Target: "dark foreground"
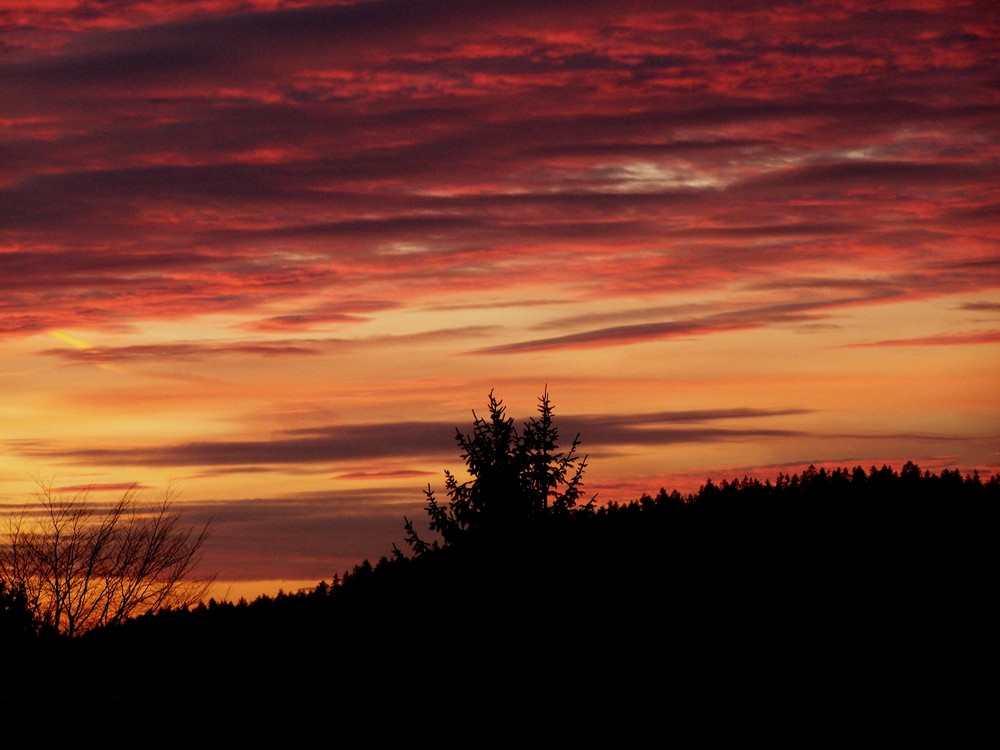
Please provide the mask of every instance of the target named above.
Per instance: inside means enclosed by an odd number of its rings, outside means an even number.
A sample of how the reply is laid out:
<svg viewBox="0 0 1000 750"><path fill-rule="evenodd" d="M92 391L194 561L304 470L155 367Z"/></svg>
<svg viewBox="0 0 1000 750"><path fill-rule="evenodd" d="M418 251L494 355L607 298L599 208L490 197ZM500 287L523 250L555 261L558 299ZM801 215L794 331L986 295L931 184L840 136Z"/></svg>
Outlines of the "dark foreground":
<svg viewBox="0 0 1000 750"><path fill-rule="evenodd" d="M320 702L343 710L423 706L428 714L572 715L578 723L623 713L641 721L713 715L717 723L703 726L706 737L734 722L772 722L788 730L790 717L837 734L867 715L895 719L910 728L948 716L953 740L969 729L987 703L996 665L999 481L965 477L880 476L871 474L805 476L791 488L739 481L705 488L693 499L668 494L573 517L541 519L519 528L475 535L442 549L358 567L333 588L246 603L214 602L192 610L161 613L70 640L30 642L9 661L4 686L8 702L64 688L87 700L192 706L215 702Z"/></svg>

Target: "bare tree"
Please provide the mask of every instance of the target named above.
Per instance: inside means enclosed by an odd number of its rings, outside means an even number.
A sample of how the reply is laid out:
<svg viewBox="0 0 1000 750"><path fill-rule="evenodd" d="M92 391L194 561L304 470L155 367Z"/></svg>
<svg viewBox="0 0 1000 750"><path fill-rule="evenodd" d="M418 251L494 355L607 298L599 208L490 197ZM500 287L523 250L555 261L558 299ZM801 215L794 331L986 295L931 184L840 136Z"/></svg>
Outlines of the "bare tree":
<svg viewBox="0 0 1000 750"><path fill-rule="evenodd" d="M0 551L0 579L13 589L22 591L37 620L71 637L103 625L117 624L133 616L170 607L186 607L200 602L215 578L194 576L208 532L208 523L201 529L182 527L179 513L172 508L175 494L169 487L158 502L141 503L136 485L127 489L114 503L101 505L91 501L89 489L69 495L55 491L50 483L39 481L36 501L9 517L7 545Z"/></svg>

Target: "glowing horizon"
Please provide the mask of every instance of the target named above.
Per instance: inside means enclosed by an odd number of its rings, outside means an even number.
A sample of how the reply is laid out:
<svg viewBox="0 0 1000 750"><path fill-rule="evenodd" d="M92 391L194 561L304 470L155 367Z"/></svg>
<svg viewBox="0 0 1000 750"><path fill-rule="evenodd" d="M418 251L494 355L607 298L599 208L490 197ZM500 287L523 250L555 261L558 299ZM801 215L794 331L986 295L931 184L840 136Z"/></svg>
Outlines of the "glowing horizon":
<svg viewBox="0 0 1000 750"><path fill-rule="evenodd" d="M988 2L803 3L769 8L737 3L592 2L585 6L521 2L204 0L181 4L14 0L0 11L5 36L0 65L0 411L3 415L0 504L25 503L38 475L70 488L175 487L192 523L214 518L206 560L232 591L273 593L280 582L311 585L388 552L403 537L402 518L422 516L423 488L462 466L453 438L493 389L520 423L547 385L566 442L578 431L589 463L584 490L604 500L628 501L661 488L691 491L706 480L841 466L917 463L928 470L1000 471L1000 102L996 87L1000 12Z"/></svg>

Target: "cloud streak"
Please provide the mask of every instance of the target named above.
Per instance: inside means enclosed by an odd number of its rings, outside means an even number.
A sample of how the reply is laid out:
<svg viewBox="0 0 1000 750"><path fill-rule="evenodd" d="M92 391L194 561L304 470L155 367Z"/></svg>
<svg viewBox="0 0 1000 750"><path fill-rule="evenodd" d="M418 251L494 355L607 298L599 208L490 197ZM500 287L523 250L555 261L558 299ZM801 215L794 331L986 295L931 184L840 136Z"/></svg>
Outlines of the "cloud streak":
<svg viewBox="0 0 1000 750"><path fill-rule="evenodd" d="M123 448L78 448L67 450L56 447L10 444L10 450L31 455L42 455L80 465L98 464L190 467L274 465L351 462L412 457L449 457L456 452L456 430L467 431L464 427L437 421L414 422L341 424L288 430L262 440L200 441L173 445ZM713 442L771 436L792 436L799 433L793 430L750 427L711 426L715 421L771 419L806 414L808 410L792 408L776 410L740 408L717 410L687 410L641 414L564 416L561 428L567 442L575 432L585 435L588 446L611 448L626 444L663 445L684 442Z"/></svg>
<svg viewBox="0 0 1000 750"><path fill-rule="evenodd" d="M873 342L859 343L847 345L856 348L916 346L958 346L992 344L1000 343L1000 330L992 330L990 331L955 333L905 339L890 339Z"/></svg>
<svg viewBox="0 0 1000 750"><path fill-rule="evenodd" d="M541 351L565 348L587 348L626 345L661 339L698 336L777 324L797 323L816 319L821 311L853 305L869 304L876 299L893 298L897 293L890 290L881 290L864 296L779 304L759 308L717 313L696 318L604 327L558 336L512 343L476 350L474 354L515 354L527 351Z"/></svg>

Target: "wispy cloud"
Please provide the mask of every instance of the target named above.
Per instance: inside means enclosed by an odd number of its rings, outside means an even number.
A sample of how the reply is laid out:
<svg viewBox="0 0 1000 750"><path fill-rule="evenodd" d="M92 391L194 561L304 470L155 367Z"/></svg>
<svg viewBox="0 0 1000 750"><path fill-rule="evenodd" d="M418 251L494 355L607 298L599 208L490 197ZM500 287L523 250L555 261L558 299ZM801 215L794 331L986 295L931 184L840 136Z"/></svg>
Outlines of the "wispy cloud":
<svg viewBox="0 0 1000 750"><path fill-rule="evenodd" d="M10 443L9 449L22 454L44 456L80 465L213 466L244 466L350 462L420 456L433 457L451 456L456 450L456 430L466 431L465 426L438 421L420 422L366 423L321 426L282 431L266 439L201 441L171 445L122 448L65 448L35 444ZM712 422L772 419L809 413L802 409L738 409L693 410L615 415L569 415L561 418L561 431L568 443L574 433L584 434L588 445L602 447L630 444L664 445L682 442L714 442L754 437L795 435L797 431L777 428L714 426Z"/></svg>
<svg viewBox="0 0 1000 750"><path fill-rule="evenodd" d="M437 475L432 472L413 469L401 469L392 469L368 471L354 471L337 474L334 478L342 480L376 480L397 479L406 479L419 478Z"/></svg>
<svg viewBox="0 0 1000 750"><path fill-rule="evenodd" d="M565 348L583 348L619 346L666 338L690 337L783 323L794 323L815 320L824 310L867 303L896 296L897 292L882 289L862 296L777 304L755 308L715 313L699 317L597 328L564 335L505 344L475 350L470 354L514 354L526 351L538 351Z"/></svg>
<svg viewBox="0 0 1000 750"><path fill-rule="evenodd" d="M153 360L157 361L166 359L189 360L215 355L285 356L320 353L317 348L289 343L233 343L222 344L174 344L140 345L107 348L93 347L85 349L51 349L40 351L44 355L53 356L80 362L117 362L141 360Z"/></svg>
<svg viewBox="0 0 1000 750"><path fill-rule="evenodd" d="M149 486L136 482L131 483L103 483L72 485L51 487L51 491L55 493L63 493L84 494L110 492L121 493L132 491L150 490Z"/></svg>
<svg viewBox="0 0 1000 750"><path fill-rule="evenodd" d="M496 328L489 326L470 326L461 328L429 330L411 334L385 334L344 338L315 338L213 342L209 341L195 342L149 344L107 347L88 345L84 347L42 349L38 354L79 363L94 363L180 361L194 361L220 357L282 357L319 356L330 352L368 348L389 348L417 343L467 340L471 338L478 338ZM318 319L309 317L305 320L288 320L288 328L309 328L311 324L318 324ZM247 327L259 328L256 323Z"/></svg>
<svg viewBox="0 0 1000 750"><path fill-rule="evenodd" d="M1000 302L996 303L988 302L968 302L961 305L961 309L979 312L1000 312Z"/></svg>
<svg viewBox="0 0 1000 750"><path fill-rule="evenodd" d="M161 466L225 466L299 464L407 456L452 452L454 448L454 427L443 423L428 422L381 424L356 424L311 428L282 433L269 439L218 441L198 441L174 445L127 448L87 448L44 451L48 456L84 465L103 464Z"/></svg>
<svg viewBox="0 0 1000 750"><path fill-rule="evenodd" d="M343 574L364 559L377 560L380 555L389 554L394 543L402 546L404 515L411 516L420 527L422 523L424 498L419 491L402 494L395 488L372 487L347 491L330 490L288 496L235 498L224 501L186 501L178 507L185 522L195 525L210 523L211 543L206 546L201 568L206 571L221 571L227 581L280 580L331 581L333 576Z"/></svg>
<svg viewBox="0 0 1000 750"><path fill-rule="evenodd" d="M962 346L1000 343L1000 330L993 330L989 331L953 333L903 339L891 339L869 342L844 345L849 348L919 346Z"/></svg>

